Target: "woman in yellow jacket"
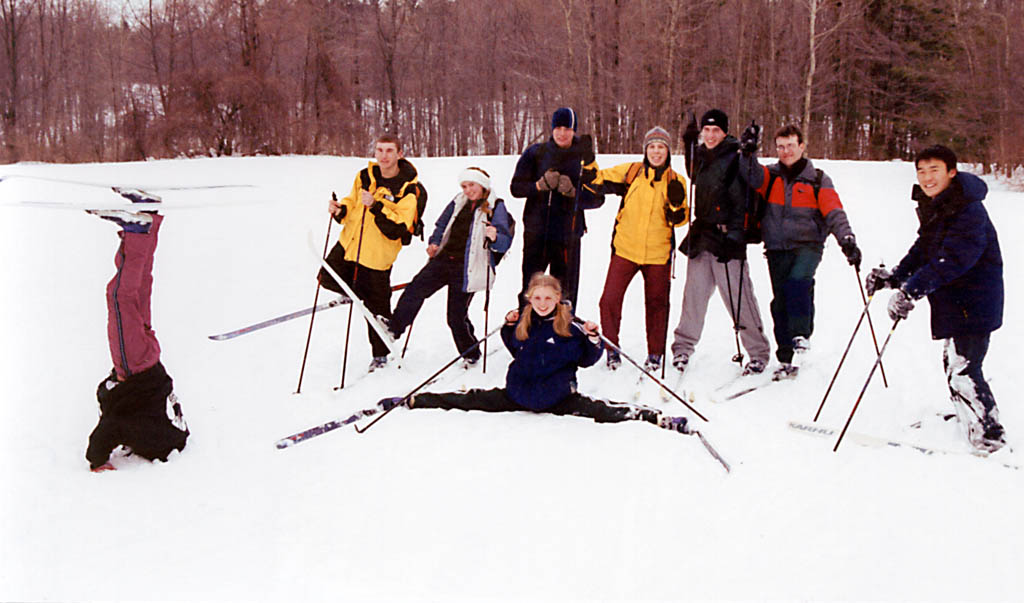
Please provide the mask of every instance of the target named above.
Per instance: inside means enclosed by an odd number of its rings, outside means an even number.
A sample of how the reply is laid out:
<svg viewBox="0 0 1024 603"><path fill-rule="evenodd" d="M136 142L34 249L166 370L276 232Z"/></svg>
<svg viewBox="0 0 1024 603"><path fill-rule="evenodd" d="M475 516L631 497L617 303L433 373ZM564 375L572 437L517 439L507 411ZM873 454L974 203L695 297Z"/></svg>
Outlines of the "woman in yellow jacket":
<svg viewBox="0 0 1024 603"><path fill-rule="evenodd" d="M686 182L684 176L670 168L670 134L660 127L654 127L644 136L644 159L642 163L627 163L599 171L594 185L601 185L601 192L619 194L622 198L616 218L612 238L612 254L602 296L599 303L602 329L609 340L618 346L623 300L626 290L636 273L640 272L644 279L648 355L645 368L652 371L660 369L665 352L669 304L669 288L671 260L674 249L674 229L687 222ZM609 349L607 359L608 368L614 370L622 363L619 354Z"/></svg>

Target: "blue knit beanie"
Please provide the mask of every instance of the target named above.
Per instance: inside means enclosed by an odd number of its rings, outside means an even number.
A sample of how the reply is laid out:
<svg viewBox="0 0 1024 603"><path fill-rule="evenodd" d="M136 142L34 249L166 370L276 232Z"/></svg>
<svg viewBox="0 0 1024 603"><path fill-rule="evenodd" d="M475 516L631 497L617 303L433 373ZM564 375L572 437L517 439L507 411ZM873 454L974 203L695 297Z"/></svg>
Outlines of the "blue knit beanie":
<svg viewBox="0 0 1024 603"><path fill-rule="evenodd" d="M551 128L553 130L558 127L566 127L571 128L574 132L577 131L578 123L575 112L571 108L563 107L556 110L552 117Z"/></svg>

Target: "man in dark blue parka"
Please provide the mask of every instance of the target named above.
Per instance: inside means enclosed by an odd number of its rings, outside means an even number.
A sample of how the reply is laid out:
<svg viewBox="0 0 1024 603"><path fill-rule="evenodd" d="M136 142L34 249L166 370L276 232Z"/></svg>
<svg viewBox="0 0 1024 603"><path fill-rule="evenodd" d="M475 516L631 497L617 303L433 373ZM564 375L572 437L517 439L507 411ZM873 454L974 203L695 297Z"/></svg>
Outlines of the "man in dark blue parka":
<svg viewBox="0 0 1024 603"><path fill-rule="evenodd" d="M1001 327L1004 301L1003 264L996 232L982 202L987 193L987 184L973 174L956 172L957 159L953 151L943 146L932 146L920 152L914 160L919 184L913 187L912 199L918 202L917 212L921 223L915 243L892 272L878 267L866 277L869 294L880 288L890 287L898 289L889 302L890 318L906 318L916 300L927 295L931 310L932 338L944 340L943 360L952 403L972 446L983 452L994 452L1005 445L1004 432L993 395L982 373L982 364L988 348L991 332Z"/></svg>
<svg viewBox="0 0 1024 603"><path fill-rule="evenodd" d="M597 169L591 136L577 136L578 122L577 115L571 108L563 107L553 112L551 137L547 141L529 146L518 160L510 187L512 196L526 199L523 214L524 241L522 271L522 290L519 297L519 307L526 305L525 292L530 279L535 273L548 271L562 282L566 289L566 299L576 306L579 277L580 242L586 228L583 210L596 208L604 198L597 198L589 185L594 179Z"/></svg>

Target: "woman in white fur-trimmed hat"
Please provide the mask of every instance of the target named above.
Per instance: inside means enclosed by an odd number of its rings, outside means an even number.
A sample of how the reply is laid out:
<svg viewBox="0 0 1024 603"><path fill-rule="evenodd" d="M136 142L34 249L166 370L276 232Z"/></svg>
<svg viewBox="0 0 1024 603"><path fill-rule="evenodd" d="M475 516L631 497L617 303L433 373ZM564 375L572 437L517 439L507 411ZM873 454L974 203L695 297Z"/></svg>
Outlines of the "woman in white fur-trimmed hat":
<svg viewBox="0 0 1024 603"><path fill-rule="evenodd" d="M444 287L448 286L447 321L459 353L464 354L467 365L474 365L480 358L479 348L473 348L476 341L473 326L468 317L468 309L474 293L493 286L495 262L491 254L507 252L512 240L511 220L503 201L494 196L489 175L482 168L470 167L460 172L459 183L462 190L448 204L437 221L426 250L428 262L415 276L403 292L394 310L389 326L391 333L396 339L411 325L425 300Z"/></svg>

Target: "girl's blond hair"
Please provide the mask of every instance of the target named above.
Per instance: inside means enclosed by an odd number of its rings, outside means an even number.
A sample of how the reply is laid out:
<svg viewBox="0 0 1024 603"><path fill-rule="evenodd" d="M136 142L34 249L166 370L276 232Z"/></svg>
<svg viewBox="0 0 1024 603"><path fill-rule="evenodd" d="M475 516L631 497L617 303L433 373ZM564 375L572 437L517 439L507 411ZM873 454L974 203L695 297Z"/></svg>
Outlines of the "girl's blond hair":
<svg viewBox="0 0 1024 603"><path fill-rule="evenodd" d="M554 290L560 299L556 307L553 327L556 334L565 337L571 337L570 327L573 316L568 305L561 302L562 298L562 287L560 282L557 278L542 272L537 272L530 279L525 296L528 301L536 289L543 287L548 287ZM517 340L524 341L528 338L529 329L531 324L531 317L533 312L524 307L516 328L515 335Z"/></svg>

